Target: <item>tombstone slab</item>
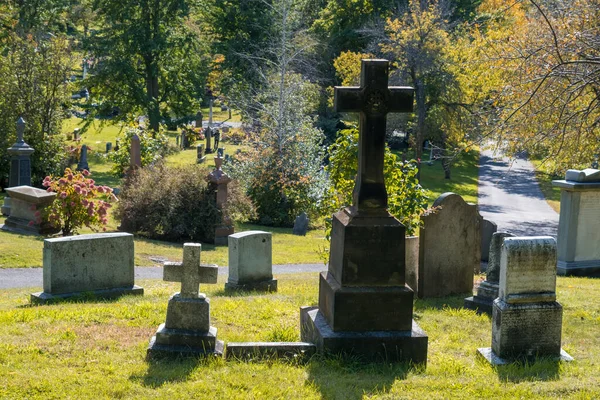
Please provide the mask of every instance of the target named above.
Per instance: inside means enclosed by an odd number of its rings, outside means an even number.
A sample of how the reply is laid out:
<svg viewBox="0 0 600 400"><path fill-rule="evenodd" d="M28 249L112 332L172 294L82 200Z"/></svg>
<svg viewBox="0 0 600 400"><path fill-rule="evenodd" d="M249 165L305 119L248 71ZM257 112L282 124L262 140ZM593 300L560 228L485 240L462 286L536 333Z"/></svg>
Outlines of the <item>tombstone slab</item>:
<svg viewBox="0 0 600 400"><path fill-rule="evenodd" d="M554 180L552 185L561 188L561 201L558 234L558 274L563 275L588 276L600 277L600 248L597 244L600 240L600 227L598 223L600 219L600 170L587 169L582 171L576 170L568 170L564 180Z"/></svg>
<svg viewBox="0 0 600 400"><path fill-rule="evenodd" d="M269 232L257 231L247 231L230 235L228 236L229 260L229 273L228 280L225 286L225 290L245 290L268 291L277 291L277 280L273 279L272 268L272 234Z"/></svg>
<svg viewBox="0 0 600 400"><path fill-rule="evenodd" d="M474 272L479 272L481 251L480 225L481 217L478 212L476 205L466 203L461 196L449 192L443 194L434 202L433 207L440 207L436 212L422 216L423 225L420 231L418 285L418 294L419 298L440 297L473 291Z"/></svg>
<svg viewBox="0 0 600 400"><path fill-rule="evenodd" d="M489 259L490 244L492 236L497 230L497 224L492 221L486 219L482 219L481 227L480 232L481 230L481 261L487 262Z"/></svg>
<svg viewBox="0 0 600 400"><path fill-rule="evenodd" d="M5 189L11 200L11 209L10 216L6 219L2 229L19 233L31 233L40 235L53 234L61 230L50 225L43 215L44 209L51 205L56 197L56 193L28 186L18 186Z"/></svg>
<svg viewBox="0 0 600 400"><path fill-rule="evenodd" d="M44 292L31 294L31 303L41 304L60 299L80 296L86 294L92 294L98 298L110 298L128 294L142 295L144 289L134 284L134 248L133 235L125 233L102 233L48 239L44 240L43 261L43 272Z"/></svg>
<svg viewBox="0 0 600 400"><path fill-rule="evenodd" d="M479 349L479 355L492 363L501 364L525 360L535 361L536 357L543 357L568 360L573 359L561 350L562 307L556 300L556 241L551 237L506 237L502 247L499 288L499 297L493 302L492 341L491 349Z"/></svg>
<svg viewBox="0 0 600 400"><path fill-rule="evenodd" d="M295 220L293 228L293 233L294 235L305 236L307 232L309 224L309 219L306 213L302 212Z"/></svg>
<svg viewBox="0 0 600 400"><path fill-rule="evenodd" d="M501 249L505 238L515 236L507 232L497 232L492 235L490 242L488 266L486 273L486 280L480 283L476 295L465 299L464 308L475 310L479 313L485 313L491 316L493 308L493 303L499 294L499 280L501 256Z"/></svg>
<svg viewBox="0 0 600 400"><path fill-rule="evenodd" d="M88 148L85 144L81 146L80 155L77 167L77 171L90 170L89 165L87 160L87 156Z"/></svg>

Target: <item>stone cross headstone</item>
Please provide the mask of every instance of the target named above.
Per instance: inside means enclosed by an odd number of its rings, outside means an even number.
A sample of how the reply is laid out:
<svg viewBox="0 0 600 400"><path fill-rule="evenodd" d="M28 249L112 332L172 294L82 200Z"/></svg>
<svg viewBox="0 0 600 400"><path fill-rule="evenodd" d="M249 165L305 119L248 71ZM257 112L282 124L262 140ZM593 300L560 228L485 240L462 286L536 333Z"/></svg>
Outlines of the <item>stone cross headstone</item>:
<svg viewBox="0 0 600 400"><path fill-rule="evenodd" d="M200 263L201 244L191 243L184 243L183 258L182 263L170 262L164 263L163 280L174 282L181 282L181 291L173 295L169 300L167 311L166 322L160 325L147 350L147 358L154 358L164 356L177 356L181 355L200 356L212 354L223 355L223 342L216 340L217 329L210 325L210 301L204 294L199 292L199 283L217 283L218 267L214 265L204 265Z"/></svg>
<svg viewBox="0 0 600 400"><path fill-rule="evenodd" d="M9 187L26 186L31 186L31 154L34 153L34 149L25 142L23 137L26 124L23 118L19 118L16 124L17 130L17 141L6 151L10 157ZM10 215L11 205L11 200L10 195L7 195L4 200L4 204L1 208L1 213L6 216Z"/></svg>
<svg viewBox="0 0 600 400"><path fill-rule="evenodd" d="M141 145L139 136L136 134L134 134L131 139L130 158L130 167L132 171L138 168L141 168L142 164L141 159Z"/></svg>
<svg viewBox="0 0 600 400"><path fill-rule="evenodd" d="M320 275L319 308L305 307L301 309L301 340L315 343L319 351L352 353L365 358L425 363L427 356L427 336L413 320L413 291L405 285L405 227L387 211L387 198L383 170L387 112L412 112L414 89L406 87L388 87L389 64L387 60L362 60L360 87L336 87L334 93L334 111L359 113L359 139L358 170L353 195L353 205L333 215L329 268Z"/></svg>
<svg viewBox="0 0 600 400"><path fill-rule="evenodd" d="M598 205L600 201L600 170L594 169L586 169L581 171L577 170L567 170L565 180L553 180L552 185L561 188L560 213L558 232L558 274L563 275L589 276L594 277L600 276L600 237L600 209Z"/></svg>
<svg viewBox="0 0 600 400"><path fill-rule="evenodd" d="M229 235L228 240L229 264L229 274L227 283L225 285L225 290L245 290L268 291L273 292L277 291L277 280L273 279L272 268L272 235L270 232L256 231L247 231Z"/></svg>
<svg viewBox="0 0 600 400"><path fill-rule="evenodd" d="M474 273L479 273L481 252L480 224L482 219L476 205L466 203L459 195L449 192L441 195L433 204L435 211L421 217L422 223L419 238L418 294L419 298L440 297L463 293L472 293Z"/></svg>
<svg viewBox="0 0 600 400"><path fill-rule="evenodd" d="M77 167L77 171L90 170L89 165L87 159L87 153L88 149L87 145L83 144L81 147L79 161Z"/></svg>
<svg viewBox="0 0 600 400"><path fill-rule="evenodd" d="M309 219L306 213L302 212L298 217L296 217L293 228L293 233L294 235L305 236L307 232L309 223Z"/></svg>
<svg viewBox="0 0 600 400"><path fill-rule="evenodd" d="M488 263L486 274L486 280L480 283L476 295L465 299L463 307L475 310L479 313L485 313L491 315L492 311L493 301L498 297L499 287L499 277L501 253L501 249L505 238L515 236L507 232L494 232L490 241Z"/></svg>
<svg viewBox="0 0 600 400"><path fill-rule="evenodd" d="M493 302L492 343L491 348L480 348L478 353L493 364L506 364L518 360L534 360L538 357L548 357L568 361L573 359L561 349L562 307L556 300L556 241L551 237L506 237L502 246L499 285L499 297Z"/></svg>

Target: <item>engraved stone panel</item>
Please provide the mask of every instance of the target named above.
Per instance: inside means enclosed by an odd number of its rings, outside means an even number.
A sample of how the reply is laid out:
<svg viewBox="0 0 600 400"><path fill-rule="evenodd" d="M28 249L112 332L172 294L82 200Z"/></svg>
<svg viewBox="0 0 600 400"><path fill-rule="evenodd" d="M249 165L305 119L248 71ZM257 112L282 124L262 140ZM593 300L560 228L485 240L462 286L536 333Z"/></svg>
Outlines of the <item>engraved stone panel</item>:
<svg viewBox="0 0 600 400"><path fill-rule="evenodd" d="M600 247L597 242L600 242L600 191L587 191L580 194L579 211L577 222L575 261L590 260L600 260Z"/></svg>

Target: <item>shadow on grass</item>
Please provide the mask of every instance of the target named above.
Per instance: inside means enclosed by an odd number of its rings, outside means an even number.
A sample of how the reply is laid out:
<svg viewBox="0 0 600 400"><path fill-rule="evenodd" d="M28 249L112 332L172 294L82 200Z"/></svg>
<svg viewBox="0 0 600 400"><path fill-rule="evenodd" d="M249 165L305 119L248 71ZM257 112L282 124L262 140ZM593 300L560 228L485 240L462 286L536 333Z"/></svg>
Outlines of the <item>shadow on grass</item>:
<svg viewBox="0 0 600 400"><path fill-rule="evenodd" d="M192 357L179 357L172 359L168 358L152 359L148 361L148 369L145 375L132 375L129 380L136 381L140 381L145 387L157 388L166 383L181 382L187 381L192 372L202 363L202 360Z"/></svg>
<svg viewBox="0 0 600 400"><path fill-rule="evenodd" d="M464 299L473 294L465 293L465 294L453 296L436 298L417 299L414 305L414 311L423 311L429 309L435 309L439 310L444 309L464 309Z"/></svg>
<svg viewBox="0 0 600 400"><path fill-rule="evenodd" d="M539 359L533 362L516 362L512 364L497 366L496 371L498 376L501 381L516 383L527 381L557 381L560 377L560 361L549 359Z"/></svg>
<svg viewBox="0 0 600 400"><path fill-rule="evenodd" d="M120 301L123 297L130 296L138 296L127 293L110 297L101 297L92 292L83 292L66 298L53 298L48 300L44 303L33 303L17 306L17 308L25 308L60 305L71 304L98 303L102 303L111 304Z"/></svg>
<svg viewBox="0 0 600 400"><path fill-rule="evenodd" d="M356 359L339 356L334 358L328 358L314 357L308 366L308 373L307 384L314 385L321 393L323 399L361 399L372 395L388 393L397 379L406 379L409 371L414 370L418 371L421 367L413 367L408 363L362 363Z"/></svg>

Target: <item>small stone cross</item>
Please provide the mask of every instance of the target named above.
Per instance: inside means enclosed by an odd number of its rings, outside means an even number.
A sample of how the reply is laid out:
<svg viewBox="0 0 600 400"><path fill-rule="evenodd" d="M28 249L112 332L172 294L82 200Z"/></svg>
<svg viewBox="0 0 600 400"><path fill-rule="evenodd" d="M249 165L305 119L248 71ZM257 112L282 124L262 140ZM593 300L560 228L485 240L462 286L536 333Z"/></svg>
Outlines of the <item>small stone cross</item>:
<svg viewBox="0 0 600 400"><path fill-rule="evenodd" d="M411 112L413 107L413 88L407 87L388 87L389 61L382 59L374 59L370 60L362 59L360 87L335 87L334 94L334 107L336 112L360 112L359 133L359 139L358 172L353 193L353 202L359 211L380 210L387 208L387 195L384 179L383 170L386 124L386 114L390 112Z"/></svg>
<svg viewBox="0 0 600 400"><path fill-rule="evenodd" d="M173 282L181 282L181 289L180 296L183 298L192 298L205 297L199 295L199 283L217 283L218 267L215 265L200 265L201 244L193 243L184 243L183 262L164 262L163 280Z"/></svg>

